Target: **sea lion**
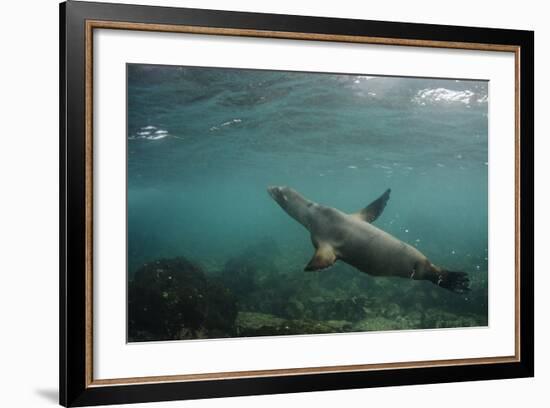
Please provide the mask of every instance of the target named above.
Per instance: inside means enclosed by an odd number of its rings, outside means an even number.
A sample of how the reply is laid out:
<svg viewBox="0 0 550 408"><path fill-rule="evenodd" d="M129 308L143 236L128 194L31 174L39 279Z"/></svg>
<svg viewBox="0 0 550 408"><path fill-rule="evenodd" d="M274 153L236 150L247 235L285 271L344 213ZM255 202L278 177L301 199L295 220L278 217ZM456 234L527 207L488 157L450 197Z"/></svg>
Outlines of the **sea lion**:
<svg viewBox="0 0 550 408"><path fill-rule="evenodd" d="M307 199L296 191L286 186L270 186L267 193L293 218L304 226L311 233L311 240L316 250L314 256L305 267L305 271L314 271L330 267L339 259L370 275L377 276L392 276L420 280L427 280L438 286L456 293L464 293L469 291L469 281L467 273L447 270L433 264L419 250L371 224L382 214L392 190L386 190L381 196L366 207L355 214L346 214L336 209L318 204Z"/></svg>

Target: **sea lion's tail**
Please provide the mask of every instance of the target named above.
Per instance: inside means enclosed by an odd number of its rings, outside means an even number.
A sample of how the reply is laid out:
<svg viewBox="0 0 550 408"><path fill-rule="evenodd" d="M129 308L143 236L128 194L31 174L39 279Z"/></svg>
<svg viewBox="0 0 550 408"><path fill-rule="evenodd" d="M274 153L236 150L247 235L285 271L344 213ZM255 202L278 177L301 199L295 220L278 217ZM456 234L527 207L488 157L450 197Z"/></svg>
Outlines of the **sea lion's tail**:
<svg viewBox="0 0 550 408"><path fill-rule="evenodd" d="M467 272L458 272L454 271L442 270L438 277L438 281L434 282L439 286L446 289L459 294L467 293L470 289L470 283Z"/></svg>

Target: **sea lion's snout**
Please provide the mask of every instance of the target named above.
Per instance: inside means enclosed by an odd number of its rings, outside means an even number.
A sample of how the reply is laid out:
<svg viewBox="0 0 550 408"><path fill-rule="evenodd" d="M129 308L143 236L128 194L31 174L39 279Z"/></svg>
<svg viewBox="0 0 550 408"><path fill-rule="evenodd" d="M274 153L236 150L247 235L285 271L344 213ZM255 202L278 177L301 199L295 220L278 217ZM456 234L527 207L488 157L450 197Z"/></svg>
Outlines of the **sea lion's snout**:
<svg viewBox="0 0 550 408"><path fill-rule="evenodd" d="M269 194L278 205L291 216L307 228L309 228L311 215L311 208L315 205L311 201L307 200L296 191L286 186L270 186L266 189Z"/></svg>
<svg viewBox="0 0 550 408"><path fill-rule="evenodd" d="M288 199L286 195L285 196L284 190L288 188L281 186L269 186L267 190L270 195L274 200L280 204L281 202L289 200Z"/></svg>
<svg viewBox="0 0 550 408"><path fill-rule="evenodd" d="M271 197L275 197L274 196L280 188L281 187L275 186L268 186L267 190Z"/></svg>

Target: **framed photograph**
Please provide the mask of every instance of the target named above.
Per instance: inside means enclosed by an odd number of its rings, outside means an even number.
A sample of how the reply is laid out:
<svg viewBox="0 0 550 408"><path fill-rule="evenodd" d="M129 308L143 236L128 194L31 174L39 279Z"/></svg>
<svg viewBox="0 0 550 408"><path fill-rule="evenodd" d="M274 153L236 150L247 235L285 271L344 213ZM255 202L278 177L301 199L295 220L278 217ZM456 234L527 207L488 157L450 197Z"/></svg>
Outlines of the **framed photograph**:
<svg viewBox="0 0 550 408"><path fill-rule="evenodd" d="M524 31L68 1L60 6L60 215L60 404L78 406L522 377L534 376L533 279L533 156L534 32Z"/></svg>

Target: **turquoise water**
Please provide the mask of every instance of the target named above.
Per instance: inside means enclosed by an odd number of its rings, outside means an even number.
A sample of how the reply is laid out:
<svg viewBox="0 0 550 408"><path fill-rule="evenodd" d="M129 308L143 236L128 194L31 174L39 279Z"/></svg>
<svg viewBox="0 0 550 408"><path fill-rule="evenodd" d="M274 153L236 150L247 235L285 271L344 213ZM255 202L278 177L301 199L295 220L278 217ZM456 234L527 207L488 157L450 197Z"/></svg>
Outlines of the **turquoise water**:
<svg viewBox="0 0 550 408"><path fill-rule="evenodd" d="M128 65L128 284L137 282L136 271L161 259L185 258L228 292L236 320L230 329L195 327L183 330L187 323L171 322L182 329L175 334L150 333L143 319L130 319L130 339L140 340L376 330L415 329L442 327L483 326L487 324L488 140L488 83L484 81L284 72L213 68L142 65ZM358 212L388 188L393 190L387 206L375 225L416 247L437 264L448 269L469 272L472 290L464 295L454 294L429 283L396 278L373 278L341 262L327 271L308 273L302 271L314 252L308 232L273 201L265 190L270 185L288 185L311 200L347 212ZM130 306L130 317L142 314L141 294ZM178 293L160 290L160 304ZM184 316L191 306L179 306Z"/></svg>

